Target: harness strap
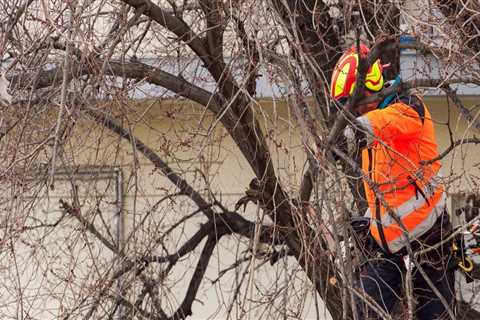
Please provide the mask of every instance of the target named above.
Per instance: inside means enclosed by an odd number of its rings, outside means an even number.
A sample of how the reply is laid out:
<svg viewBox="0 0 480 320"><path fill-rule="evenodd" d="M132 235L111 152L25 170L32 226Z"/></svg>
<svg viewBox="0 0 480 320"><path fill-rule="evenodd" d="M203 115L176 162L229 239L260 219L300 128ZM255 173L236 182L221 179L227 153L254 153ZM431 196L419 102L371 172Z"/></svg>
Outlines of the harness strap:
<svg viewBox="0 0 480 320"><path fill-rule="evenodd" d="M417 195L417 200L418 198L418 193L422 194L421 195L425 200L429 207L431 205L425 193L418 185L415 179L414 179L410 176L408 176L408 180L411 185L413 185L416 191Z"/></svg>
<svg viewBox="0 0 480 320"><path fill-rule="evenodd" d="M422 122L422 124L424 124L425 118L425 107L423 103L420 98L419 98L415 95L406 95L404 96L399 96L397 100L409 106L415 110L419 116Z"/></svg>
<svg viewBox="0 0 480 320"><path fill-rule="evenodd" d="M375 217L379 234L383 249L387 254L391 253L388 246L384 232L384 229L381 220L380 205L380 201L378 197L376 197L375 202Z"/></svg>

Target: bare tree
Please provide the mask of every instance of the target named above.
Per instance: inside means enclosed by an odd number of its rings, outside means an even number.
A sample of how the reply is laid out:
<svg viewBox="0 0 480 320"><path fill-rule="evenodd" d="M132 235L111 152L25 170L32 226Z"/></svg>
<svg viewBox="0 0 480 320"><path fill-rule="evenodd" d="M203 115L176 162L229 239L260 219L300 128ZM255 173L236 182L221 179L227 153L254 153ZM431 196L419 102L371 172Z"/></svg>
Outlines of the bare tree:
<svg viewBox="0 0 480 320"><path fill-rule="evenodd" d="M324 306L333 319L350 319L352 300L359 295L354 286L355 261L349 245L349 218L366 210L358 159L347 154L339 137L359 103L368 99L361 95L362 80L343 111L330 101L328 91L332 69L345 48L364 40L373 48L360 65L359 74L365 74L369 65L379 58L392 65L386 75L392 78L400 72L400 50L416 50L418 55L441 66L438 77L418 70L417 76L368 98L373 99L406 89L432 88L446 92L450 106L444 125L450 133L450 145L440 158L461 157L460 147L480 142L475 135L480 127L475 107L467 107L454 89L458 83L479 84L478 51L478 7L474 2L434 1L289 1L161 0L86 1L8 0L0 4L2 77L0 85L9 83L9 93L3 93L1 130L2 174L2 276L0 286L2 318L184 319L192 315L195 307L213 298L223 317L304 318L306 301L313 301L316 318L324 318ZM478 192L478 161L464 167L474 192ZM473 299L463 297L464 311L477 316ZM259 97L263 86L271 87L273 99ZM236 166L243 174L235 178L224 176ZM454 184L460 177L452 170L445 182ZM415 34L415 41L400 42L400 36ZM466 129L458 132L458 121L467 122Z"/></svg>

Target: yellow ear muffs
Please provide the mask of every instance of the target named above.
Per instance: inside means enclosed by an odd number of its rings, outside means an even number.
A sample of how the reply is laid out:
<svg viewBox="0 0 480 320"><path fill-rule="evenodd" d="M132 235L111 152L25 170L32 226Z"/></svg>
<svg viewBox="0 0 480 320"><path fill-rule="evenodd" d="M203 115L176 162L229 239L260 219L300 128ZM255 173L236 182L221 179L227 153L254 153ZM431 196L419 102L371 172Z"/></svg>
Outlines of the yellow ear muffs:
<svg viewBox="0 0 480 320"><path fill-rule="evenodd" d="M380 60L377 60L370 68L366 76L365 83L366 88L372 91L379 91L383 88L384 84L384 81L382 73L383 69L380 63Z"/></svg>

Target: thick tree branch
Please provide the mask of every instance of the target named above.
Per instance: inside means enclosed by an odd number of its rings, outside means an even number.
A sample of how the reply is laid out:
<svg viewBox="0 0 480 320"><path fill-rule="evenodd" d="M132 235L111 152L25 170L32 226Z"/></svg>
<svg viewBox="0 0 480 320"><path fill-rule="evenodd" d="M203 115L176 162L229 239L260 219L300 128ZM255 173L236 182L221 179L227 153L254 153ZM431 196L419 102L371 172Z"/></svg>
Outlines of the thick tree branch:
<svg viewBox="0 0 480 320"><path fill-rule="evenodd" d="M211 26L213 30L207 29L207 43L194 33L188 25L181 19L166 12L149 0L123 0L124 2L138 10L142 10L143 14L147 16L178 36L180 40L189 46L204 63L206 68L211 74L220 86L220 90L227 100L233 99L237 96L238 90L233 77L227 69L223 58L223 54L219 52L219 45L222 45L222 35L220 27L220 20L219 16L220 12L219 5L215 6L207 5L202 7L203 10L207 10L207 25L214 24ZM211 53L210 49L216 51Z"/></svg>
<svg viewBox="0 0 480 320"><path fill-rule="evenodd" d="M206 34L209 53L215 61L223 61L223 38L224 24L222 21L222 2L218 0L199 0L200 7L201 7L205 15L207 24L207 29Z"/></svg>
<svg viewBox="0 0 480 320"><path fill-rule="evenodd" d="M204 248L200 256L195 270L193 274L189 285L186 292L186 295L180 306L177 310L168 320L180 320L184 319L192 314L192 305L197 295L198 290L202 281L211 257L218 240L221 237L212 236L208 237L208 238Z"/></svg>
<svg viewBox="0 0 480 320"><path fill-rule="evenodd" d="M166 256L150 256L142 257L141 260L146 263L163 263L168 262L173 265L182 257L191 252L200 244L203 239L209 236L216 236L220 237L229 234L239 234L249 239L253 239L255 234L255 223L247 220L237 213L235 212L229 212L227 213L219 214L213 219L202 225L198 231L191 237L173 254ZM265 225L261 226L261 233L259 238L259 242L271 245L281 244L283 242L273 227Z"/></svg>
<svg viewBox="0 0 480 320"><path fill-rule="evenodd" d="M126 62L110 61L106 70L107 75L115 76L146 81L153 84L161 86L181 96L208 107L215 113L220 111L222 104L221 97L217 94L213 94L204 89L192 84L182 78L169 73L157 68L138 62ZM62 67L43 71L35 75L30 73L22 74L15 74L8 77L11 82L12 86L22 89L37 89L59 85L63 80ZM71 67L75 70L68 74L75 74L79 76L95 74L101 66L100 62L96 65L75 65ZM32 78L37 80L32 82Z"/></svg>
<svg viewBox="0 0 480 320"><path fill-rule="evenodd" d="M129 78L144 80L150 83L161 86L179 95L189 99L209 108L213 113L217 114L221 109L223 104L222 99L218 94L213 94L204 89L189 82L180 77L173 75L158 68L155 68L142 63L130 63L110 62L109 67L109 71L112 75Z"/></svg>
<svg viewBox="0 0 480 320"><path fill-rule="evenodd" d="M250 96L255 96L256 92L256 82L258 75L257 71L260 57L260 54L257 48L255 41L249 38L249 36L245 28L244 22L237 16L233 12L229 12L229 14L234 21L236 26L237 32L242 42L245 53L246 67L245 77L245 81L244 81L246 89Z"/></svg>
<svg viewBox="0 0 480 320"><path fill-rule="evenodd" d="M202 39L196 34L193 31L182 19L164 10L150 0L124 0L122 1L137 10L141 10L143 14L147 16L176 35L180 41L187 43L192 50L203 60L208 64L212 62L209 58L209 54Z"/></svg>

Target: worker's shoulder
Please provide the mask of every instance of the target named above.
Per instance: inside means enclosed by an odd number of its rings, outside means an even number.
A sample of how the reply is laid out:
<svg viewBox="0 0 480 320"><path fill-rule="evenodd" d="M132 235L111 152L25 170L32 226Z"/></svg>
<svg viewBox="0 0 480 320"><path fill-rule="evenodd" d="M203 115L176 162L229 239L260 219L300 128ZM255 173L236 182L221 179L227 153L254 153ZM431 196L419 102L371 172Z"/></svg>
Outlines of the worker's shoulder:
<svg viewBox="0 0 480 320"><path fill-rule="evenodd" d="M419 96L414 94L404 95L398 97L395 101L390 107L396 108L403 112L413 113L417 114L420 119L424 120L427 112L427 108L424 102Z"/></svg>

